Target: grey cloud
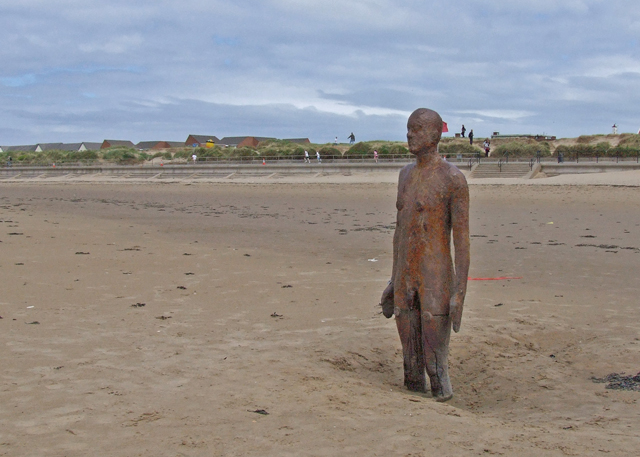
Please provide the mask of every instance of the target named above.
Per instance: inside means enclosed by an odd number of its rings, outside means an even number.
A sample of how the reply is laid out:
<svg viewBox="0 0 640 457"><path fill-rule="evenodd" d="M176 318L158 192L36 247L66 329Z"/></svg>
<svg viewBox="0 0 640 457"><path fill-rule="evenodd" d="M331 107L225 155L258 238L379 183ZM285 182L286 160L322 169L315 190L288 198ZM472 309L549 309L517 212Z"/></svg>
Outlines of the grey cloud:
<svg viewBox="0 0 640 457"><path fill-rule="evenodd" d="M36 141L32 135L52 135L51 142L67 135L127 136L134 140L161 137L165 133L186 134L205 120L224 126L222 134L299 135L331 140L345 124L361 138L404 138L405 121L398 116L366 116L367 109L410 111L419 106L430 106L447 116L451 124L477 122L476 135L483 136L494 130L545 131L560 135L601 131L603 126L617 121L623 131L636 131L640 120L634 113L639 79L631 72L606 73L612 55L624 62L638 62L637 29L640 17L635 1L605 2L586 0L525 2L488 0L440 3L391 0L340 2L285 0L225 2L192 0L137 3L123 0L79 1L11 0L0 5L0 101L3 105L0 143ZM507 119L465 113L527 111L531 116ZM352 107L351 117L323 102ZM83 137L68 140L96 140Z"/></svg>
<svg viewBox="0 0 640 457"><path fill-rule="evenodd" d="M433 98L438 94L432 94L432 97L426 97L417 90L413 91L405 91L373 87L369 90L365 89L359 90L345 94L334 94L319 90L318 92L320 97L325 99L334 100L357 106L366 106L383 107L396 110L405 111L412 111L416 108L416 104L424 103L428 101L433 102Z"/></svg>
<svg viewBox="0 0 640 457"><path fill-rule="evenodd" d="M15 110L10 114L21 119L21 128L13 142L0 137L0 144L18 144L22 135L28 135L32 142L101 141L105 138L129 139L135 142L149 139L184 140L190 133L224 136L252 135L257 136L272 136L280 138L309 137L312 141L322 143L333 141L335 136L346 142L346 136L353 130L359 139L404 139L406 119L401 116L367 116L361 113L350 116L338 116L322 112L312 108L300 109L287 105L239 106L223 105L192 100L176 100L170 103L147 105L136 103L128 103L119 107L79 111L73 110L62 112L35 112ZM0 122L4 123L7 113L0 113ZM0 131L4 135L16 132Z"/></svg>

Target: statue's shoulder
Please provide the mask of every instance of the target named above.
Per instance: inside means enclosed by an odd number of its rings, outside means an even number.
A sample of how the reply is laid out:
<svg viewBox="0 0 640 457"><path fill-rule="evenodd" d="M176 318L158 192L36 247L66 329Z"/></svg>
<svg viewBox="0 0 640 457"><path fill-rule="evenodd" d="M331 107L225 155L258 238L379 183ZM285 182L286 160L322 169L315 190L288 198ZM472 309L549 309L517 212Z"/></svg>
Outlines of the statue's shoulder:
<svg viewBox="0 0 640 457"><path fill-rule="evenodd" d="M451 163L445 161L444 163L446 167L446 172L449 179L452 184L456 187L468 187L467 182L465 176L460 169Z"/></svg>
<svg viewBox="0 0 640 457"><path fill-rule="evenodd" d="M411 172L415 167L417 165L414 163L410 163L402 168L399 174L399 183L401 183Z"/></svg>

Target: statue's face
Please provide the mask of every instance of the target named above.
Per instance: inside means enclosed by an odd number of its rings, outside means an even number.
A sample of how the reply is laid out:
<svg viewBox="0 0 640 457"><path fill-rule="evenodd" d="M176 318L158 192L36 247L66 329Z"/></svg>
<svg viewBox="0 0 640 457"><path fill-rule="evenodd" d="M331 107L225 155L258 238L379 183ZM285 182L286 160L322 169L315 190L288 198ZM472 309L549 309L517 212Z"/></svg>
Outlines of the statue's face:
<svg viewBox="0 0 640 457"><path fill-rule="evenodd" d="M437 146L441 138L442 120L437 114L431 115L428 113L414 113L409 119L407 126L407 137L409 149L411 153L416 155L429 149Z"/></svg>

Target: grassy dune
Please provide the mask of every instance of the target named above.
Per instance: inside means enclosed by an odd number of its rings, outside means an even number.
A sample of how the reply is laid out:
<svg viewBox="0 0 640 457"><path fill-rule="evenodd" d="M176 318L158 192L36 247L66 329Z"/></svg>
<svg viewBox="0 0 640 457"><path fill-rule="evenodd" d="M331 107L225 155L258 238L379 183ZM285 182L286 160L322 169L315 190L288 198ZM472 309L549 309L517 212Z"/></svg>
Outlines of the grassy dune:
<svg viewBox="0 0 640 457"><path fill-rule="evenodd" d="M131 148L117 147L95 151L72 152L55 150L43 152L8 152L0 153L0 163L6 164L10 156L15 165L50 165L54 163L94 164L109 163L125 165L141 164L158 159L166 163L171 162L177 163L189 161L194 152L200 160L234 158L262 158L285 157L297 160L303 160L305 149L313 159L318 151L325 158L329 156L341 158L373 157L373 152L377 151L380 157L408 155L407 143L379 140L346 144L317 144L311 143L302 145L281 140L270 140L262 143L256 148L222 148L218 146L211 148L179 148L156 151L142 151ZM511 157L535 157L538 153L542 156L551 156L561 153L567 158L578 156L623 157L634 157L640 154L640 135L625 133L618 135L583 135L576 138L537 141L531 138L501 138L491 139L491 156L495 158L503 157L507 154ZM444 137L440 144L439 151L443 156L454 157L459 154L470 156L483 152L481 145L485 138L476 138L473 146L467 138Z"/></svg>

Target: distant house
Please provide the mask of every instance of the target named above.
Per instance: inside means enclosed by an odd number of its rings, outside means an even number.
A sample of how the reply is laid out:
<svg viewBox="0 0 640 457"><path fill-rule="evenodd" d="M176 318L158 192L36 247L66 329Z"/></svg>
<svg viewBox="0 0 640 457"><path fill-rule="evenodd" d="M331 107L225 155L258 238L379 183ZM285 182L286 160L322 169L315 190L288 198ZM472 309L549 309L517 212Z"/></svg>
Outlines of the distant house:
<svg viewBox="0 0 640 457"><path fill-rule="evenodd" d="M37 145L20 145L16 146L2 146L2 151L5 152L36 152Z"/></svg>
<svg viewBox="0 0 640 457"><path fill-rule="evenodd" d="M100 149L106 149L112 147L118 146L122 146L131 148L135 148L136 147L131 141L125 140L104 140L102 144L101 145Z"/></svg>
<svg viewBox="0 0 640 457"><path fill-rule="evenodd" d="M82 143L60 143L58 147L53 147L52 149L70 152L79 152L81 145L82 147Z"/></svg>
<svg viewBox="0 0 640 457"><path fill-rule="evenodd" d="M180 148L185 146L184 143L176 141L144 141L138 143L135 147L141 150L158 150L176 148Z"/></svg>
<svg viewBox="0 0 640 457"><path fill-rule="evenodd" d="M0 152L44 152L53 150L75 152L80 152L90 150L99 150L103 143L89 142L84 142L80 143L39 143L35 145L11 146L0 146Z"/></svg>
<svg viewBox="0 0 640 457"><path fill-rule="evenodd" d="M277 138L265 137L242 136L240 137L225 137L220 140L220 144L230 147L257 147L260 142L268 140L274 140Z"/></svg>
<svg viewBox="0 0 640 457"><path fill-rule="evenodd" d="M62 147L63 143L40 143L36 145L35 152L42 152L56 150L62 150Z"/></svg>
<svg viewBox="0 0 640 457"><path fill-rule="evenodd" d="M38 147L37 152L49 151L54 150L70 152L74 152L95 151L101 149L102 143L88 142L83 142L81 143L51 143L43 144L41 143L37 145Z"/></svg>
<svg viewBox="0 0 640 457"><path fill-rule="evenodd" d="M205 146L208 140L212 140L214 144L220 144L220 140L214 135L198 135L190 134L184 144L184 146L192 147L196 147Z"/></svg>
<svg viewBox="0 0 640 457"><path fill-rule="evenodd" d="M89 150L94 151L101 149L101 143L91 142L82 142L84 143L80 143L80 147L78 149L80 152Z"/></svg>
<svg viewBox="0 0 640 457"><path fill-rule="evenodd" d="M147 150L151 149L159 143L159 141L141 141L135 145L136 148L140 150Z"/></svg>
<svg viewBox="0 0 640 457"><path fill-rule="evenodd" d="M97 150L101 148L102 143L94 143L85 142L81 143L40 143L36 145L35 152L43 152L56 150L59 151L76 152L80 152L90 150Z"/></svg>

